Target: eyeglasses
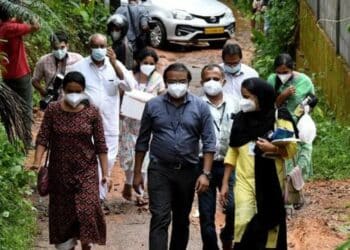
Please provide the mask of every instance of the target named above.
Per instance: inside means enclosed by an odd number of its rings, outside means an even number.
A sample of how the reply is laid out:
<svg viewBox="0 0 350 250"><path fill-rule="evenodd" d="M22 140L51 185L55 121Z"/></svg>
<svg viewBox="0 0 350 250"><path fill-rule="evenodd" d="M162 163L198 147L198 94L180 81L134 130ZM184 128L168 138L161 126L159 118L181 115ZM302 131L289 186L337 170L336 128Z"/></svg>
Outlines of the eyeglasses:
<svg viewBox="0 0 350 250"><path fill-rule="evenodd" d="M181 80L174 79L170 79L165 82L168 84L172 84L177 83L188 84L189 80L188 82L188 79L179 79Z"/></svg>

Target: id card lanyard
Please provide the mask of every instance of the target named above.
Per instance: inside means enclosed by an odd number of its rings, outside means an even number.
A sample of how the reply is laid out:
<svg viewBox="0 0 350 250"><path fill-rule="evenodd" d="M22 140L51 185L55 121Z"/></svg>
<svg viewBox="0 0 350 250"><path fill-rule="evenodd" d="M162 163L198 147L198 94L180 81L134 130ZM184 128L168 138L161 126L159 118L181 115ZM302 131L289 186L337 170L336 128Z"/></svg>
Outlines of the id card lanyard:
<svg viewBox="0 0 350 250"><path fill-rule="evenodd" d="M221 132L221 127L223 120L225 112L226 106L226 102L224 102L222 106L223 106L223 108L220 119L219 120L219 124L217 124L216 120L213 120L214 125L219 133Z"/></svg>

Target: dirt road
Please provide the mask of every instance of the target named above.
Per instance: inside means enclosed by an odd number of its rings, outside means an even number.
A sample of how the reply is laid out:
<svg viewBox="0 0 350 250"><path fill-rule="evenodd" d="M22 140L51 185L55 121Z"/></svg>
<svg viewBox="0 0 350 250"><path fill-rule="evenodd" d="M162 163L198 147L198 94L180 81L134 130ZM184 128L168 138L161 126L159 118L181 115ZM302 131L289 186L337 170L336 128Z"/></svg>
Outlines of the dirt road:
<svg viewBox="0 0 350 250"><path fill-rule="evenodd" d="M350 233L350 180L345 181L316 181L307 184L306 191L307 204L304 208L293 215L293 219L288 224L288 241L289 249L302 250L326 250L333 249L347 238ZM123 200L121 193L124 182L124 175L117 163L113 175L114 184L112 192L109 194L111 213L106 216L108 232L108 238L106 247L96 247L93 249L127 250L148 249L148 230L150 217L147 207L136 207L134 203ZM217 49L204 49L192 47L186 48L176 46L170 51L158 51L161 58L159 67L163 68L170 63L177 61L187 63L194 75L194 80L190 88L197 94L199 90L199 72L204 65L210 62L221 62L221 51ZM48 236L47 199L40 199L35 195L33 199L39 211L39 234L36 242L35 249L54 249L48 245ZM250 40L249 21L242 19L240 14L236 13L238 23L236 37L233 41L240 43L244 51L243 62L250 63L254 53L254 47ZM201 242L198 223L198 218L191 216L191 231L188 249L193 250L201 250ZM217 228L219 232L224 216L219 212L217 216ZM197 206L194 202L194 211ZM40 123L38 118L36 126Z"/></svg>

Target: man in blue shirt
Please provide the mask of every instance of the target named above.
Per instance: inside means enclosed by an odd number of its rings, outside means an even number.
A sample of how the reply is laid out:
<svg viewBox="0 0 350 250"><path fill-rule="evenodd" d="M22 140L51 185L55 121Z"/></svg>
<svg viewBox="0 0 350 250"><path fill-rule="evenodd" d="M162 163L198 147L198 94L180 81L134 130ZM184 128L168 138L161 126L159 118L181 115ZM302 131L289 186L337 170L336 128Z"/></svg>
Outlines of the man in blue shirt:
<svg viewBox="0 0 350 250"><path fill-rule="evenodd" d="M134 189L138 192L139 187L144 185L141 173L141 168L144 157L150 146L150 163L148 171L148 189L150 201L151 220L149 242L151 250L166 250L168 246L168 227L172 219L172 232L170 246L170 250L185 250L188 242L189 234L189 218L195 191L200 194L208 189L211 173L211 168L216 144L216 140L212 117L208 106L204 101L188 92L188 86L191 79L191 74L184 64L175 63L169 66L164 73L164 80L168 87L167 94L153 98L146 104L141 123L140 133L136 143L136 148L134 178ZM199 161L199 143L201 139L203 146L203 168L200 173L197 168ZM149 142L152 135L151 144Z"/></svg>

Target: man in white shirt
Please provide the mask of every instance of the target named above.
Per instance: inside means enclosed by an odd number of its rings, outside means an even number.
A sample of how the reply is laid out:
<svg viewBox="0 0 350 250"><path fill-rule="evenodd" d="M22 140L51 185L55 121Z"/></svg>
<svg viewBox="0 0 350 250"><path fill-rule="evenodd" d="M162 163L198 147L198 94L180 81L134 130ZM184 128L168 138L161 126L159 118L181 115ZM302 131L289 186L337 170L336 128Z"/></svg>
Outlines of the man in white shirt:
<svg viewBox="0 0 350 250"><path fill-rule="evenodd" d="M86 82L86 87L85 91L89 98L89 101L98 108L102 117L104 128L104 132L108 149L108 175L110 175L115 162L118 151L119 131L119 122L120 90L129 91L131 90L130 84L132 76L121 62L117 60L116 55L111 47L107 48L107 37L101 34L94 34L89 39L89 43L91 51L91 55L85 58L73 66L73 71L79 71L85 76ZM107 185L103 186L100 185L100 199L105 201L108 190Z"/></svg>
<svg viewBox="0 0 350 250"><path fill-rule="evenodd" d="M201 78L201 82L205 94L202 99L208 104L213 120L216 138L216 150L212 167L209 189L205 192L198 195L199 201L200 226L203 245L203 249L219 250L217 239L215 223L216 201L217 190L220 190L225 169L224 160L229 144L230 134L233 121L232 116L239 112L239 98L223 92L225 81L225 75L223 70L219 64L209 64L202 69ZM230 187L228 197L227 204L225 208L226 216L226 221L225 226L222 230L220 236L222 243L223 250L231 250L232 246L234 231L234 213L233 192L234 174L231 175L229 183Z"/></svg>
<svg viewBox="0 0 350 250"><path fill-rule="evenodd" d="M222 57L223 63L219 65L224 69L225 75L226 83L223 88L223 92L234 95L236 98L241 99L242 97L241 92L241 88L242 82L246 79L255 77L259 77L258 73L254 69L247 65L241 62L242 58L242 52L241 47L237 44L228 43L224 47L222 51Z"/></svg>

